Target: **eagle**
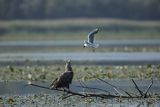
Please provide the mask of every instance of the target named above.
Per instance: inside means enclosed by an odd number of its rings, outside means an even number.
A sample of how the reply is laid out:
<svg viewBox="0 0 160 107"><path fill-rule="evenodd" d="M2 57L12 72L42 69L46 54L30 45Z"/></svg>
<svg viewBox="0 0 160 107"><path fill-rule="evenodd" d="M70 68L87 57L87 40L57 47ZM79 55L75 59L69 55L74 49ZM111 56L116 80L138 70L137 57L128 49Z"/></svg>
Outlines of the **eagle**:
<svg viewBox="0 0 160 107"><path fill-rule="evenodd" d="M65 72L60 75L60 77L56 78L52 83L50 86L50 89L54 89L63 88L63 89L67 88L69 91L69 87L72 82L73 76L74 74L72 69L71 62L69 59L66 63L65 68Z"/></svg>

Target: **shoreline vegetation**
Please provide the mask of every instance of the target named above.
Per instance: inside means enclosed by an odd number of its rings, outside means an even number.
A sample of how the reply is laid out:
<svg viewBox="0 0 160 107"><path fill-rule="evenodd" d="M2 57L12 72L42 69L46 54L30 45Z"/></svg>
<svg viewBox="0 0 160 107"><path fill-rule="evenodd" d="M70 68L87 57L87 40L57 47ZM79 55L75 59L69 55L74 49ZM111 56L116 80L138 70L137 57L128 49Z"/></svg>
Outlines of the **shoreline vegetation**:
<svg viewBox="0 0 160 107"><path fill-rule="evenodd" d="M160 79L160 66L158 65L146 65L140 66L142 65L132 66L92 66L93 65L87 66L78 66L74 65L73 67L74 73L74 80L80 80L84 81L91 80L95 79L90 75L94 73L95 77L105 79L127 79L132 78L144 80L142 79L148 79L152 78L156 79ZM60 65L55 65L51 66L8 66L0 67L1 72L0 73L0 81L19 81L23 80L42 81L51 81L61 74L64 70L64 67ZM28 78L31 76L33 78Z"/></svg>
<svg viewBox="0 0 160 107"><path fill-rule="evenodd" d="M82 18L78 18L76 19L69 19L49 20L0 20L0 41L10 41L29 40L33 40L37 41L44 40L84 40L89 32L91 30L95 28L95 27L99 27L99 28L101 32L97 33L96 39L101 40L105 40L105 39L109 40L116 39L120 40L127 39L160 39L160 21L141 21L133 20L113 19L93 18L92 19ZM81 36L84 35L86 36Z"/></svg>

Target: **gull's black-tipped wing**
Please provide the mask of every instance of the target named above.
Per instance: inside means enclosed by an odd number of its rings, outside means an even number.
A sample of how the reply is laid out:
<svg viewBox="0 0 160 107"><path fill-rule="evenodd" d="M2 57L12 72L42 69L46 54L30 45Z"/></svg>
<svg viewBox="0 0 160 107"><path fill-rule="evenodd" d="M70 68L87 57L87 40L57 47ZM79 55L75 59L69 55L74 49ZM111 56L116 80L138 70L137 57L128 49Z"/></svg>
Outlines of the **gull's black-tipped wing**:
<svg viewBox="0 0 160 107"><path fill-rule="evenodd" d="M94 41L94 34L98 33L99 29L97 28L95 29L88 34L88 41L89 43L93 43Z"/></svg>

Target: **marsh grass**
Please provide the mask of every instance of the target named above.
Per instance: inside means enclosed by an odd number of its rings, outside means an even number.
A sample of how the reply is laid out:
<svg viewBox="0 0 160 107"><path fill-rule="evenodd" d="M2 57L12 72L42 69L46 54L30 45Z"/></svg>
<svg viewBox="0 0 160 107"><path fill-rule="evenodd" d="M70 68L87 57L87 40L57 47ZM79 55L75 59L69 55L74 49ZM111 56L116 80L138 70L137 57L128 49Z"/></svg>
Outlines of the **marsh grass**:
<svg viewBox="0 0 160 107"><path fill-rule="evenodd" d="M158 21L137 21L129 20L109 19L65 19L63 20L27 20L21 21L23 20L4 21L0 21L0 31L1 29L0 36L0 40L6 41L15 40L66 40L85 40L88 33L90 31L96 27L100 27L100 31L97 35L96 38L100 40L111 39L160 39L160 22Z"/></svg>
<svg viewBox="0 0 160 107"><path fill-rule="evenodd" d="M22 31L20 32L16 31L8 32L4 34L1 35L0 38L1 41L24 41L31 40L40 41L44 40L48 41L53 40L53 41L58 40L86 40L87 38L87 36L91 29L90 30L84 31L68 31L56 32L52 31L46 32L30 32ZM135 40L140 39L160 39L160 30L158 31L151 30L141 31L104 31L106 30L99 32L96 37L97 40L110 40L117 39L115 40L131 39Z"/></svg>
<svg viewBox="0 0 160 107"><path fill-rule="evenodd" d="M66 107L87 106L85 107L100 106L104 107L107 106L138 106L136 105L143 106L154 106L159 104L159 101L160 99L155 96L155 98L151 98L143 99L145 98L137 99L127 99L119 98L111 99L93 98L84 98L76 96L71 96L70 98L63 100L58 98L62 96L60 95L54 94L50 94L41 93L37 94L25 95L16 95L4 96L0 96L1 101L0 104L2 106L12 107L17 106L31 106L35 107L40 106L44 106L51 107L49 106L60 107Z"/></svg>
<svg viewBox="0 0 160 107"><path fill-rule="evenodd" d="M160 68L158 65L144 66L81 66L83 65L79 66L73 65L74 75L74 80L83 80L81 81L93 80L95 79L92 74L94 74L96 77L106 79L126 79L130 78L145 79L155 78L156 79L160 79ZM30 80L30 79L34 81L51 81L57 77L62 73L64 72L64 67L59 65L55 65L51 66L14 66L0 67L0 80L3 81L10 81L14 80L18 81L23 80ZM30 78L27 76L29 75L33 76Z"/></svg>

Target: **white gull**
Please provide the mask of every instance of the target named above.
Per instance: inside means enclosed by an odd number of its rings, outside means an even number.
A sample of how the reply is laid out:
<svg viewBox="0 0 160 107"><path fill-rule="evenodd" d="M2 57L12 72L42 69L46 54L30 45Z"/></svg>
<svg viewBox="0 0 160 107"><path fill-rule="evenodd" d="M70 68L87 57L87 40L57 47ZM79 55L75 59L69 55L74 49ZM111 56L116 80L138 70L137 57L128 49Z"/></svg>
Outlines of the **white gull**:
<svg viewBox="0 0 160 107"><path fill-rule="evenodd" d="M84 41L84 46L82 47L87 47L98 48L99 46L99 44L94 44L94 34L98 33L99 29L97 28L93 30L88 34L88 41Z"/></svg>

